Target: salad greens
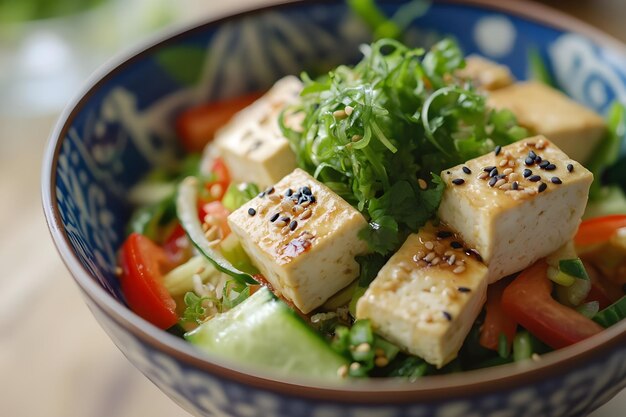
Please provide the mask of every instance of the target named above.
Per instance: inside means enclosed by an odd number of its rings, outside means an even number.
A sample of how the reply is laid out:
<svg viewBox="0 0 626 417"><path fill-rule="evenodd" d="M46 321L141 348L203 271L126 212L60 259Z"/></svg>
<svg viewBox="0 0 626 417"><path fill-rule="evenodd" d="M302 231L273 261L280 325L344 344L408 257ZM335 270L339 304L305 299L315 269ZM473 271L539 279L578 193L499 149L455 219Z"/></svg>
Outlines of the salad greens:
<svg viewBox="0 0 626 417"><path fill-rule="evenodd" d="M385 255L396 249L406 234L417 229L433 216L440 202L443 186L436 174L444 169L488 152L496 145L505 145L526 136L527 132L518 126L515 118L510 111L495 111L487 109L484 96L476 92L472 86L455 77L455 71L465 66L463 55L455 42L449 39L442 40L428 51L410 48L393 39L383 39L362 47L363 59L353 67L340 66L330 73L315 80L303 73L304 88L299 103L286 109L280 120L281 127L296 153L298 165L308 171L365 214L370 219L370 227L360 235L369 242L372 249ZM284 120L284 114L304 114L302 130L289 129Z"/></svg>

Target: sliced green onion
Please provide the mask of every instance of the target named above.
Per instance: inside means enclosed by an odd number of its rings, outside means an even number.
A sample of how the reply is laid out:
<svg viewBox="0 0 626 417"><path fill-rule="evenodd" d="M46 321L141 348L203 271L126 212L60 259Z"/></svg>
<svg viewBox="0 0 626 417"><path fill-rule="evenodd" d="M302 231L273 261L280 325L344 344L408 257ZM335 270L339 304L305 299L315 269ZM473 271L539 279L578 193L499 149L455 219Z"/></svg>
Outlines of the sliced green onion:
<svg viewBox="0 0 626 417"><path fill-rule="evenodd" d="M509 346L507 338L505 334L504 333L500 333L498 339L498 355L502 358L507 358L509 355Z"/></svg>
<svg viewBox="0 0 626 417"><path fill-rule="evenodd" d="M513 357L515 362L526 360L531 358L533 353L532 339L527 331L522 331L517 333L514 339L513 344Z"/></svg>
<svg viewBox="0 0 626 417"><path fill-rule="evenodd" d="M593 320L602 326L606 328L611 326L626 318L626 296L624 296L608 307L604 309L594 316Z"/></svg>
<svg viewBox="0 0 626 417"><path fill-rule="evenodd" d="M563 272L556 268L549 266L547 275L550 280L559 285L564 287L568 287L574 284L577 279Z"/></svg>
<svg viewBox="0 0 626 417"><path fill-rule="evenodd" d="M582 262L580 258L576 258L574 259L565 259L559 261L559 269L561 272L577 279L587 280L588 282L589 277Z"/></svg>
<svg viewBox="0 0 626 417"><path fill-rule="evenodd" d="M586 303L579 306L576 309L579 313L590 319L596 316L596 315L599 311L599 302L597 301L593 301Z"/></svg>
<svg viewBox="0 0 626 417"><path fill-rule="evenodd" d="M201 254L205 256L218 270L242 282L250 284L258 284L252 277L252 276L236 268L228 261L224 257L220 252L214 250L202 230L201 224L197 214L197 196L198 180L194 177L187 177L180 183L176 200L177 215L182 226L191 241Z"/></svg>

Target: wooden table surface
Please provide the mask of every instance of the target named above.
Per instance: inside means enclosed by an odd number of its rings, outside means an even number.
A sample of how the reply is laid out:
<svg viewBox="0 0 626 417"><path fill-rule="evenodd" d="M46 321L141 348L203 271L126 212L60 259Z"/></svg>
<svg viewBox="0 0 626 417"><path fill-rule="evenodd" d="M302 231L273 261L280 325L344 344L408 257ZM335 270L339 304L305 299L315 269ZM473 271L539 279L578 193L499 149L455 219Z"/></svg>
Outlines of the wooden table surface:
<svg viewBox="0 0 626 417"><path fill-rule="evenodd" d="M45 142L56 115L46 117L13 119L0 118L0 232L0 264L4 267L0 279L0 415L15 417L132 417L136 416L167 417L187 415L130 365L96 323L80 298L78 290L60 260L49 238L40 206L40 166ZM626 3L622 0L579 1L575 2L550 0L545 2L566 10L626 41ZM618 417L626 414L626 391L617 397L595 413L592 417ZM208 13L220 11L229 6L212 4ZM239 3L261 3L265 0L240 0Z"/></svg>

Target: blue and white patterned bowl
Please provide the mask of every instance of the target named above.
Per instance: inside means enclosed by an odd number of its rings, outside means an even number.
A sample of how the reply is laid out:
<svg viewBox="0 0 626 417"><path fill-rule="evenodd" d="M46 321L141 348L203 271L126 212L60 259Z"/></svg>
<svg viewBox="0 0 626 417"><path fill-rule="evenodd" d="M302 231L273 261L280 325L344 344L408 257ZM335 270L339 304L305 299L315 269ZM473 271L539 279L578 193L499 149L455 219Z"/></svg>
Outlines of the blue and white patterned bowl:
<svg viewBox="0 0 626 417"><path fill-rule="evenodd" d="M626 387L626 321L575 346L545 355L538 363L517 364L447 376L426 378L411 384L394 381L372 381L347 385L322 385L316 382L278 378L203 354L180 339L159 330L132 313L125 305L115 273L116 248L121 244L130 207L126 199L127 190L152 166L170 164L178 155L171 126L177 111L194 104L267 88L279 77L305 70L320 70L358 59L358 45L371 39L371 33L349 11L342 0L287 3L232 16L177 33L121 59L99 72L84 92L63 114L50 140L43 169L43 203L50 230L60 254L81 289L91 311L125 356L163 391L190 413L198 416L283 417L421 417L490 416L495 417L584 416ZM445 34L455 36L467 53L480 53L510 66L518 79L526 78L528 50L535 48L542 55L560 86L575 99L603 114L614 98L626 101L626 54L624 46L581 23L546 8L522 2L454 1L437 2L407 33L411 43L428 45ZM389 14L405 2L385 1L385 9Z"/></svg>

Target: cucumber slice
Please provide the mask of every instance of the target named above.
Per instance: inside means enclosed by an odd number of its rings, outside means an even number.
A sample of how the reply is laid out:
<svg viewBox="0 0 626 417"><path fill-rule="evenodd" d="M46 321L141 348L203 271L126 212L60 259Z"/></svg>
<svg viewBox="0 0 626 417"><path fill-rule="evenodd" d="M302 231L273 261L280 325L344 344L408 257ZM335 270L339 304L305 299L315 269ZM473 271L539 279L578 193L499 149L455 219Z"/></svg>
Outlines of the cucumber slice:
<svg viewBox="0 0 626 417"><path fill-rule="evenodd" d="M331 379L339 379L338 369L348 364L347 359L332 350L328 343L285 304L276 298L267 288L263 287L249 298L228 312L216 316L185 335L185 339L204 351L222 356L239 362L264 368L284 375Z"/></svg>

